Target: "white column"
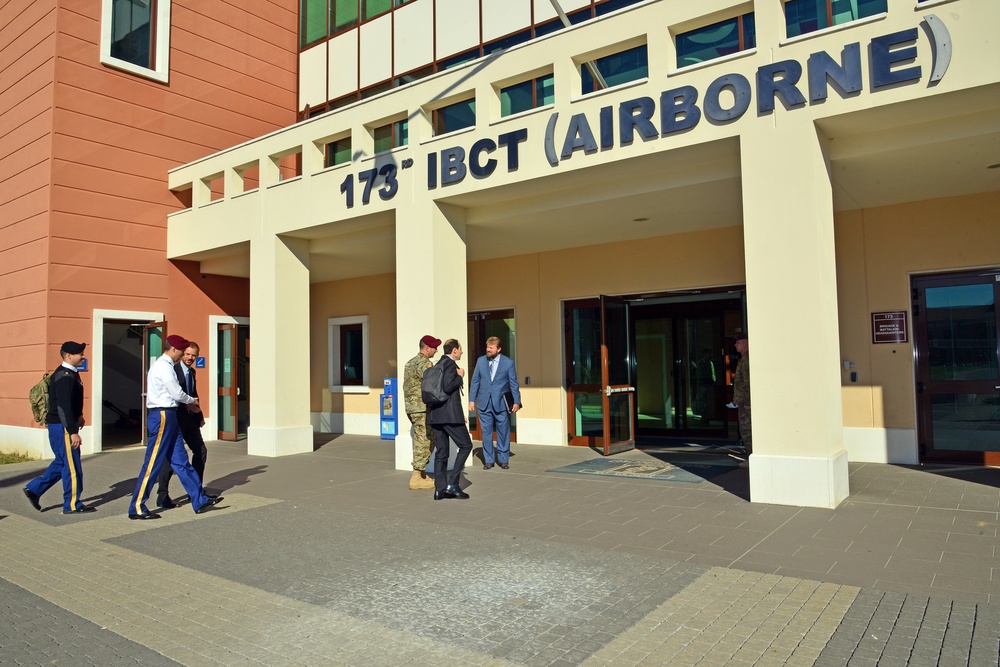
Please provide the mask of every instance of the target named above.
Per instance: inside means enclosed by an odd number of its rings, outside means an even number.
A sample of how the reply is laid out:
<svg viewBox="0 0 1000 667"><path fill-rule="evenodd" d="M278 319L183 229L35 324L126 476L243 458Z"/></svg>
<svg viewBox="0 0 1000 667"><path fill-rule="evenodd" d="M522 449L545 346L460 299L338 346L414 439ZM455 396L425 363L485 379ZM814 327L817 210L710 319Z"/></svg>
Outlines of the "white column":
<svg viewBox="0 0 1000 667"><path fill-rule="evenodd" d="M396 328L398 368L401 373L405 363L419 351L419 339L429 333L443 341L454 338L459 340L463 349L468 349L467 332L467 268L466 270L465 209L430 202L396 209ZM399 418L399 432L395 441L395 465L398 470L412 470L412 440L409 420L401 407ZM459 365L467 369L469 360L463 357ZM434 361L439 360L444 351L440 348ZM465 393L467 398L468 376L467 371Z"/></svg>
<svg viewBox="0 0 1000 667"><path fill-rule="evenodd" d="M752 405L753 454L750 458L750 493L752 502L834 508L848 496L848 468L843 433L837 291L831 184L822 140L810 121L793 123L785 115L763 124L741 137L742 177Z"/></svg>
<svg viewBox="0 0 1000 667"><path fill-rule="evenodd" d="M250 403L251 425L248 429L248 455L279 456L313 451L309 388L309 244L307 240L285 238L266 234L251 241L250 330Z"/></svg>

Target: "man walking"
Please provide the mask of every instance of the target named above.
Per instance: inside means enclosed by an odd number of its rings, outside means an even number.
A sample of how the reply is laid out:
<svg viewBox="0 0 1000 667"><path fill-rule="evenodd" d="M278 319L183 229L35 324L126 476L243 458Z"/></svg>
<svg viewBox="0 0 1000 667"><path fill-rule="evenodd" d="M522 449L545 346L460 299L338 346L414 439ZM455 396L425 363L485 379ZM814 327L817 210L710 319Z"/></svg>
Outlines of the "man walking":
<svg viewBox="0 0 1000 667"><path fill-rule="evenodd" d="M66 340L59 349L63 363L51 374L49 392L49 408L46 420L50 446L55 458L42 475L32 480L22 491L36 510L41 511L40 497L58 481L62 480L64 493L63 514L88 513L96 511L95 507L84 505L81 500L83 477L80 454L82 440L79 430L86 424L83 415L83 385L77 369L83 362L86 344Z"/></svg>
<svg viewBox="0 0 1000 667"><path fill-rule="evenodd" d="M190 344L183 336L171 335L166 338L163 354L153 362L147 375L147 426L148 432L145 457L136 482L128 513L130 519L143 520L158 519L160 515L149 512L146 505L154 481L157 477L165 460L169 460L173 469L189 496L195 513L201 513L215 506L222 498L209 498L202 492L201 481L188 459L178 425L176 412L179 404L189 405L196 414L200 412L199 401L181 389L174 367Z"/></svg>
<svg viewBox="0 0 1000 667"><path fill-rule="evenodd" d="M413 472L408 487L413 490L436 488L433 480L427 477L425 471L433 446L433 431L428 432L427 421L427 406L422 402L421 385L424 371L433 365L432 359L441 345L441 340L429 335L421 337L418 354L406 363L403 374L403 390L406 414L412 426Z"/></svg>
<svg viewBox="0 0 1000 667"><path fill-rule="evenodd" d="M187 405L180 404L176 411L178 425L184 442L191 452L191 464L197 474L204 492L204 473L207 457L207 448L200 430L206 423L202 413L190 410ZM195 364L200 352L200 346L192 340L182 354L181 362L174 365L175 373L182 389L191 397L198 398ZM176 507L176 503L170 498L168 490L173 471L169 460L165 460L158 477L157 507L168 509Z"/></svg>
<svg viewBox="0 0 1000 667"><path fill-rule="evenodd" d="M737 334L735 345L736 350L741 356L734 374L733 387L733 403L738 407L738 419L739 431L743 441L747 458L744 462L740 463L740 467L746 468L752 451L752 440L750 402L750 366L747 334Z"/></svg>
<svg viewBox="0 0 1000 667"><path fill-rule="evenodd" d="M472 449L472 443L467 426L467 419L460 393L464 382L464 370L458 367L457 363L462 357L463 351L457 340L450 339L443 344L444 357L437 364L443 367L442 387L448 398L445 402L438 405L429 406L428 421L434 430L435 462L434 472L435 484L434 500L457 498L466 500L470 496L459 487L459 479L467 459ZM450 451L449 440L455 440L458 450L453 470L448 470L448 462Z"/></svg>
<svg viewBox="0 0 1000 667"><path fill-rule="evenodd" d="M468 408L470 412L477 409L482 432L484 469L489 471L497 462L502 469L509 469L510 445L510 424L509 413L516 413L520 408L520 393L514 362L508 357L501 353L501 344L498 337L489 337L486 342L486 354L478 359L470 385L470 400ZM494 430L496 434L496 452L493 444ZM512 403L509 407L505 399L505 393Z"/></svg>

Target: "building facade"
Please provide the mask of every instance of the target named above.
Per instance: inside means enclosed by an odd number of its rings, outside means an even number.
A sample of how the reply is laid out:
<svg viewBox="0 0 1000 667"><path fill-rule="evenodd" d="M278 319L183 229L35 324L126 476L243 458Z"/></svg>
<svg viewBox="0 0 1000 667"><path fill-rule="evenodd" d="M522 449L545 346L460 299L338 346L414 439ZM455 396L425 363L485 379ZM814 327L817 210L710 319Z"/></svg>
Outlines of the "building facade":
<svg viewBox="0 0 1000 667"><path fill-rule="evenodd" d="M735 439L735 412L729 409L735 335L749 332L753 350L753 455L749 458L752 501L834 508L849 494L847 462L1000 462L1000 400L996 301L1000 293L1000 46L994 38L1000 6L976 0L833 0L679 1L422 0L348 3L305 0L297 10L295 98L282 89L285 121L176 164L161 195L180 203L152 212L167 243L154 260L185 275L202 308L185 311L182 292L157 292L170 331L192 330L213 343L205 355L211 383L208 436L246 434L250 454L279 455L311 451L313 431L379 434L381 379L396 376L424 333L462 340L470 367L488 335L498 335L517 364L525 406L516 416L516 440L522 445L590 446L607 454L672 437L717 442ZM409 467L408 424L402 414L396 444L396 467ZM77 313L98 334L96 304ZM98 360L92 359L91 405L98 400ZM15 391L7 409L28 412ZM221 284L215 298L198 280Z"/></svg>

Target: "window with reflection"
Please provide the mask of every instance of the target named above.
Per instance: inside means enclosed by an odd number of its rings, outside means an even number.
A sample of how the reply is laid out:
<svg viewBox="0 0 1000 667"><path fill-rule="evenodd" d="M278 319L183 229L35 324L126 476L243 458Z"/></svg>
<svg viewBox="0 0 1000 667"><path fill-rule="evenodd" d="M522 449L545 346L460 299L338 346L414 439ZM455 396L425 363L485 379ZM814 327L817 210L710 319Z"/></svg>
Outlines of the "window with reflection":
<svg viewBox="0 0 1000 667"><path fill-rule="evenodd" d="M887 12L887 0L787 0L784 5L787 36L792 37Z"/></svg>
<svg viewBox="0 0 1000 667"><path fill-rule="evenodd" d="M926 288L926 313L928 348L928 361L931 380L961 380L998 379L996 315L993 286L989 283Z"/></svg>
<svg viewBox="0 0 1000 667"><path fill-rule="evenodd" d="M697 64L756 47L755 22L753 13L749 13L679 34L676 38L677 66L682 67Z"/></svg>
<svg viewBox="0 0 1000 667"><path fill-rule="evenodd" d="M133 0L114 0L112 6L111 57L148 69L155 69L155 33L153 29L156 12L156 0L137 1Z"/></svg>
<svg viewBox="0 0 1000 667"><path fill-rule="evenodd" d="M373 129L374 145L374 151L377 153L408 145L408 120L404 119Z"/></svg>
<svg viewBox="0 0 1000 667"><path fill-rule="evenodd" d="M609 87L648 77L648 66L647 45L642 45L631 49L596 59L595 63L599 72ZM583 95L600 89L596 81L587 65L581 65L582 88Z"/></svg>
<svg viewBox="0 0 1000 667"><path fill-rule="evenodd" d="M434 110L433 115L434 134L436 136L475 126L476 121L476 107L474 98Z"/></svg>
<svg viewBox="0 0 1000 667"><path fill-rule="evenodd" d="M552 73L500 89L501 116L507 116L554 103L554 77Z"/></svg>

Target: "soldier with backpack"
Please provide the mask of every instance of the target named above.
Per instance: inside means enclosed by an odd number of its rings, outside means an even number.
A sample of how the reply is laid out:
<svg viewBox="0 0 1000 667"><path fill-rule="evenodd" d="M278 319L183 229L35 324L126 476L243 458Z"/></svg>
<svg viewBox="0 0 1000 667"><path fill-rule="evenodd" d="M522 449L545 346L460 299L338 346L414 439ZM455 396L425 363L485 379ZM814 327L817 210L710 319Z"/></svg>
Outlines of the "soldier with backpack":
<svg viewBox="0 0 1000 667"><path fill-rule="evenodd" d="M40 497L61 479L64 493L63 514L86 513L95 512L96 508L82 504L83 476L80 455L81 438L79 430L86 424L83 415L83 385L77 369L83 362L86 344L67 340L60 348L62 363L49 377L48 410L45 418L50 442L55 458L42 475L32 480L22 491L36 510L41 511ZM33 388L32 395L41 393Z"/></svg>

